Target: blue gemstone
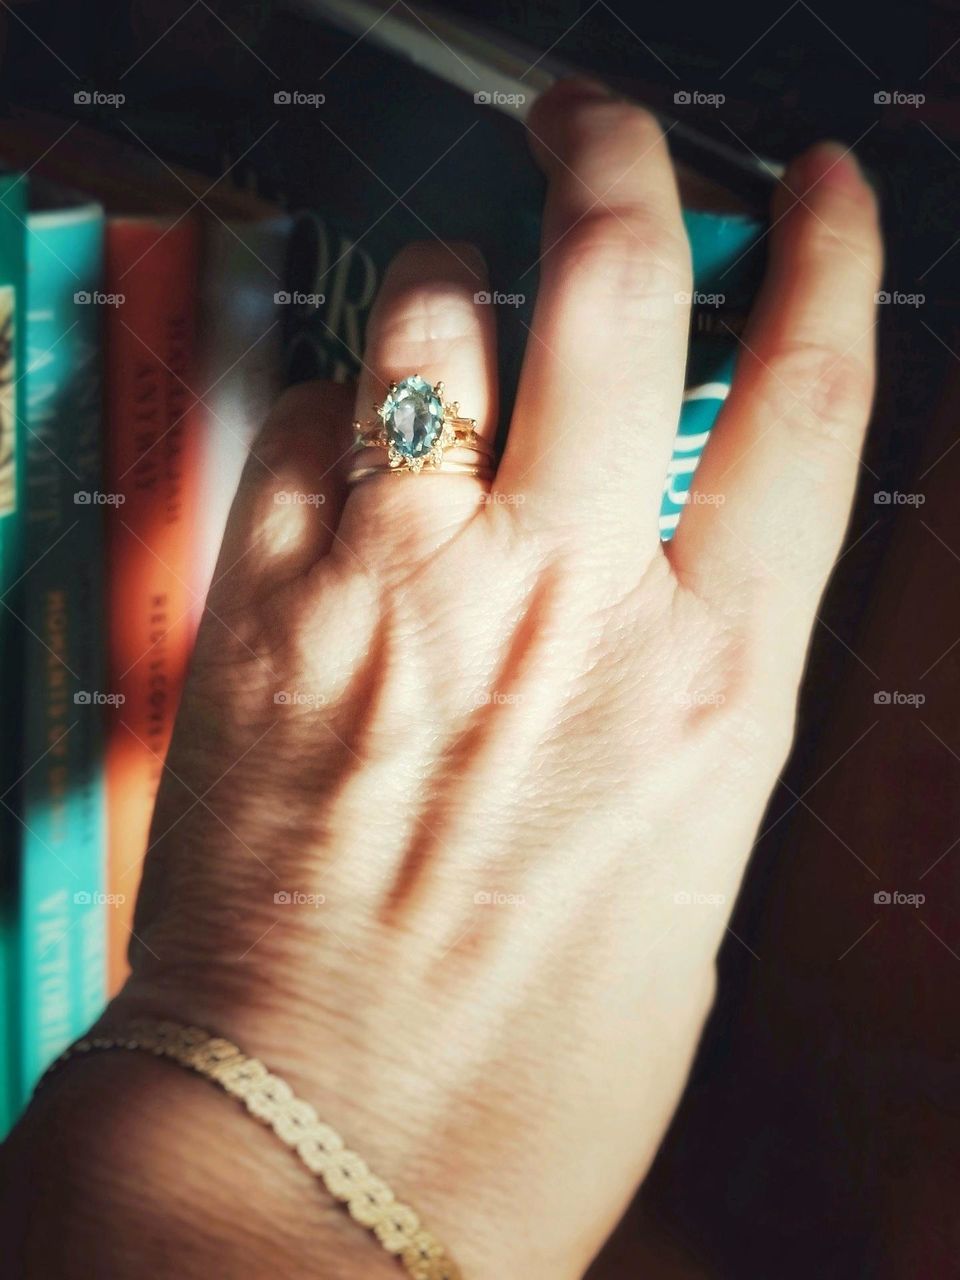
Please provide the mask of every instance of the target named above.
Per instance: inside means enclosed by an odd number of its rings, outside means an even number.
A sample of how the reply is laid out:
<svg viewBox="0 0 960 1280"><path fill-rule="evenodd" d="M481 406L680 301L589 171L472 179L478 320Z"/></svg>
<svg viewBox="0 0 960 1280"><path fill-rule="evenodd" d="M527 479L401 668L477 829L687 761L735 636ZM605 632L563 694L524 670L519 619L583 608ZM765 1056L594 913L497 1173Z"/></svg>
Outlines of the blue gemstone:
<svg viewBox="0 0 960 1280"><path fill-rule="evenodd" d="M429 453L443 426L443 406L431 385L417 374L400 381L385 400L383 419L388 440L404 457L420 457Z"/></svg>

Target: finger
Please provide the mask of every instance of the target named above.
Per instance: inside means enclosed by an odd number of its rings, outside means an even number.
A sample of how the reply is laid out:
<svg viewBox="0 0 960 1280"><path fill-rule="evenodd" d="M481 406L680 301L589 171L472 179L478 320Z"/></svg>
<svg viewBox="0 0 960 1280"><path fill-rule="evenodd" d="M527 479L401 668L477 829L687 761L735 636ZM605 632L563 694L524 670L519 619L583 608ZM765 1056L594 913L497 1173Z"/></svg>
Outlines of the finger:
<svg viewBox="0 0 960 1280"><path fill-rule="evenodd" d="M680 577L724 599L743 582L761 583L765 594L780 602L768 612L772 628L782 624L783 608L800 609L812 616L846 526L874 384L875 298L883 263L876 202L853 157L835 144L813 148L791 166L773 212L770 266L741 349L733 389L714 429L669 553Z"/></svg>
<svg viewBox="0 0 960 1280"><path fill-rule="evenodd" d="M349 419L354 399L353 387L320 381L295 385L282 395L250 450L228 521L210 593L211 605L244 594L274 587L310 569L329 549L335 537L344 495L340 466L344 453L343 423Z"/></svg>
<svg viewBox="0 0 960 1280"><path fill-rule="evenodd" d="M680 412L689 318L690 258L671 161L663 134L651 114L611 99L588 83L566 82L542 97L533 112L530 126L534 151L548 176L539 292L508 443L496 487L525 492L525 508L534 511L559 501L573 528L579 515L589 517L593 528L605 511L634 554L637 533L651 550L657 549L660 496Z"/></svg>
<svg viewBox="0 0 960 1280"><path fill-rule="evenodd" d="M459 402L461 415L476 420L478 435L491 442L496 429L497 389L494 308L476 295L485 295L486 269L479 251L472 245L426 242L409 245L390 263L369 320L355 417L362 422L376 421L375 407L383 401L391 383L419 373L429 384L444 383L444 401ZM401 521L407 553L413 553L420 545L420 531L426 538L425 550L477 511L479 497L487 491L489 481L426 470L418 474L386 471L353 485L341 534L353 546L379 538L382 524ZM388 552L394 555L396 538L390 534Z"/></svg>

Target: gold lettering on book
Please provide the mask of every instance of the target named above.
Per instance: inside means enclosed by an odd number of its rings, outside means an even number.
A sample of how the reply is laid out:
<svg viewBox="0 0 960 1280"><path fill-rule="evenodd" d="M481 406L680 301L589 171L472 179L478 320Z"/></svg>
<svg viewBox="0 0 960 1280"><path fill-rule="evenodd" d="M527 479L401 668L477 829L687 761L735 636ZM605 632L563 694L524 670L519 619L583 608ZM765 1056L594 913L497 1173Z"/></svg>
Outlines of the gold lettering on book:
<svg viewBox="0 0 960 1280"><path fill-rule="evenodd" d="M0 516L12 513L17 504L16 463L17 433L15 386L16 375L14 350L16 315L16 291L12 285L0 286Z"/></svg>

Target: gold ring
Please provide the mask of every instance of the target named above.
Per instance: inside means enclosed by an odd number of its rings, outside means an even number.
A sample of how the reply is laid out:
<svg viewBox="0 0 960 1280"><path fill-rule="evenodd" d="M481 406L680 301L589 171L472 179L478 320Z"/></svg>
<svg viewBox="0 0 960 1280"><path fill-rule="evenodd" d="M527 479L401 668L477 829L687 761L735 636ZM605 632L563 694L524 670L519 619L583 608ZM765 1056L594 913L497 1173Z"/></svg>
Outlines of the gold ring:
<svg viewBox="0 0 960 1280"><path fill-rule="evenodd" d="M417 373L391 383L383 404L373 406L380 420L377 425L354 422L355 438L351 453L357 454L372 448L385 450L385 461L377 465L353 466L348 477L349 483L379 471L409 471L417 475L424 469L479 475L492 470L493 452L489 444L477 435L475 419L461 416L459 402L445 401L443 381L431 384ZM444 459L447 450L463 451L478 456L484 461L468 464L460 459Z"/></svg>
<svg viewBox="0 0 960 1280"><path fill-rule="evenodd" d="M479 476L488 479L492 477L492 468L488 465L447 460L441 469L434 468L439 474ZM403 475L405 470L409 474L413 474L412 470L392 468L385 464L355 467L350 470L347 476L347 484L351 485L375 475Z"/></svg>

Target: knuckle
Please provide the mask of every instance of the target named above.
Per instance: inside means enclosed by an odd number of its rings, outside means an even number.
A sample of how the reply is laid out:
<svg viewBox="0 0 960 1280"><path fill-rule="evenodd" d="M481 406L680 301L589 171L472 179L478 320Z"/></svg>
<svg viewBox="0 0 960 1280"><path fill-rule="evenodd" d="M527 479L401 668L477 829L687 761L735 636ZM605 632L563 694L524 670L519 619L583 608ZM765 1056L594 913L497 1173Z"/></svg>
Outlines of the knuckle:
<svg viewBox="0 0 960 1280"><path fill-rule="evenodd" d="M776 395L782 390L791 400L786 409L785 419L789 431L819 449L846 447L855 442L868 416L873 390L873 370L861 356L851 352L839 352L822 343L796 341L780 354L776 363L777 384Z"/></svg>
<svg viewBox="0 0 960 1280"><path fill-rule="evenodd" d="M677 293L690 292L690 266L689 247L679 228L675 231L668 227L660 216L631 205L622 211L608 207L585 216L567 233L560 244L562 273L568 286L604 296L614 296L621 301L666 302L675 305Z"/></svg>
<svg viewBox="0 0 960 1280"><path fill-rule="evenodd" d="M860 267L868 271L872 282L879 274L882 263L882 246L877 225L860 217L826 218L806 215L797 233L799 242L798 249L805 260L813 262L836 262L848 269Z"/></svg>

